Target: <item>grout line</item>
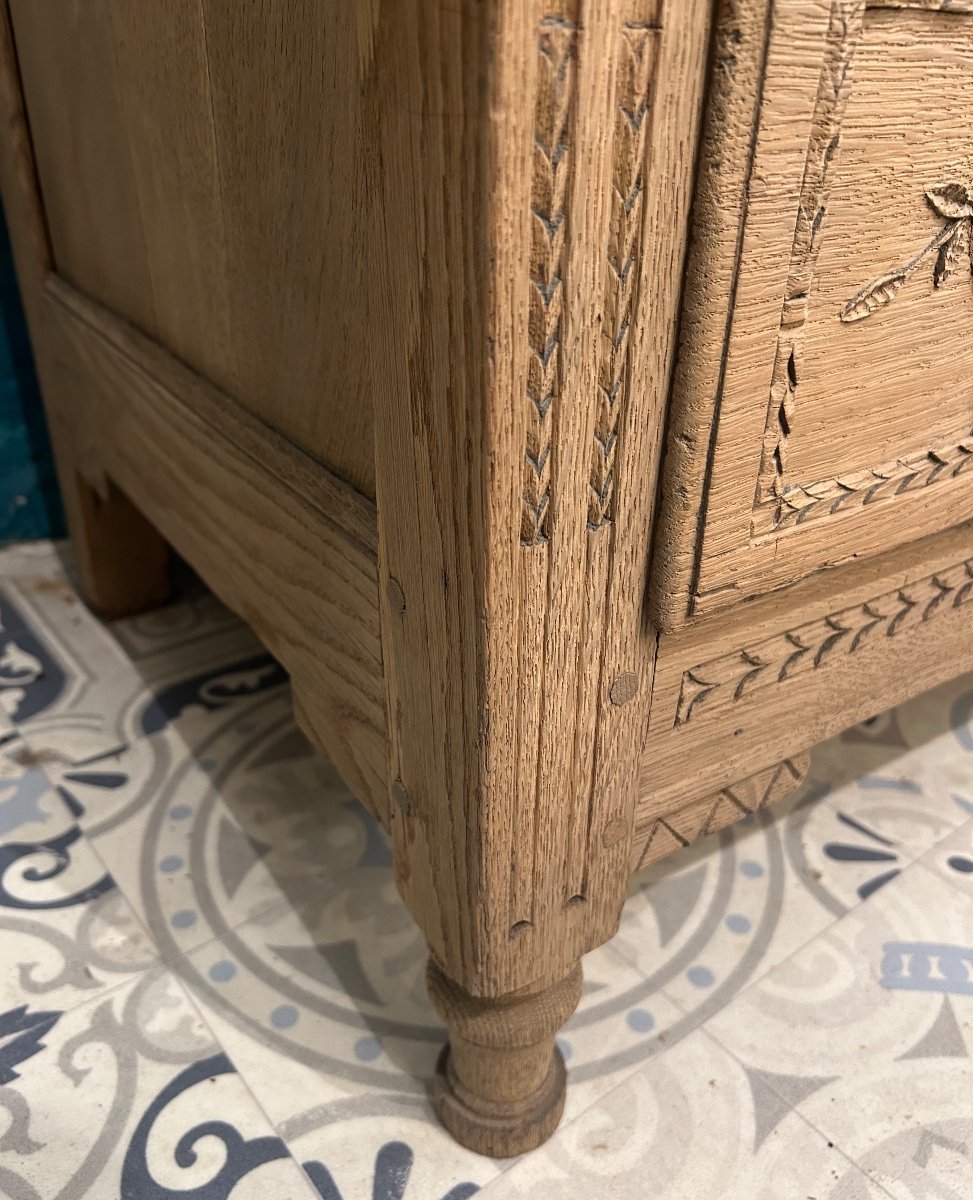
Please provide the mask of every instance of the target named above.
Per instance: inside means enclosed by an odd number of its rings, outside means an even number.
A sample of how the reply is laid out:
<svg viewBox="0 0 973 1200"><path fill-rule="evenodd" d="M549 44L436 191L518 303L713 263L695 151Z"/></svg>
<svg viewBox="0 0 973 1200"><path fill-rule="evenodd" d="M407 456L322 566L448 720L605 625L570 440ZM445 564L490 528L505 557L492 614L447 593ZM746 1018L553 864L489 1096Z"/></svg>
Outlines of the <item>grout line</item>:
<svg viewBox="0 0 973 1200"><path fill-rule="evenodd" d="M950 876L931 863L924 861L920 858L910 865L910 867L918 867L936 879L958 892L973 910L973 897L967 892L966 887L960 879Z"/></svg>
<svg viewBox="0 0 973 1200"><path fill-rule="evenodd" d="M180 976L167 968L167 970L192 1008L211 1036L215 1046L224 1053L233 1066L235 1075L251 1099L256 1108L285 1148L290 1159L297 1167L308 1188L308 1195L317 1199L319 1194L312 1183L303 1166L296 1157L289 1142L283 1136L278 1125L270 1117L250 1083L248 1076L241 1071L231 1051L222 1041L213 1027L193 992Z"/></svg>
<svg viewBox="0 0 973 1200"><path fill-rule="evenodd" d="M812 1122L795 1106L788 1101L765 1077L760 1081L772 1091L785 1106L790 1113L794 1115L826 1143L829 1149L835 1150L858 1172L868 1181L877 1186L882 1193L894 1200L884 1187L867 1172L865 1168L828 1135ZM704 1029L700 1031L711 1038L720 1048L725 1053L737 1063L741 1070L747 1073L747 1065L735 1052L722 1042L715 1031Z"/></svg>

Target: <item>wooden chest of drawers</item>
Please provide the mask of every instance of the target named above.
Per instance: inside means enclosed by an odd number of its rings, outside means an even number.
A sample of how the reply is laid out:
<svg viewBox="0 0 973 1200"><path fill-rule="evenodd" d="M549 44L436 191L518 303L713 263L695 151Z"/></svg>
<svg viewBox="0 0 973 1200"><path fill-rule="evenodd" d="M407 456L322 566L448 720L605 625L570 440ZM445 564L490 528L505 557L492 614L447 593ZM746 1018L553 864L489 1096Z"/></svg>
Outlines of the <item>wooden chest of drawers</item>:
<svg viewBox="0 0 973 1200"><path fill-rule="evenodd" d="M253 626L291 674L298 720L390 832L401 894L430 943L430 991L451 1035L437 1085L437 1109L454 1135L484 1153L511 1154L538 1144L558 1123L566 1077L553 1037L580 997L579 958L615 931L631 871L783 795L801 779L814 742L973 665L973 293L973 0L358 0L322 5L216 0L7 0L2 9L3 192L84 588L94 608L111 617L164 599L168 542Z"/></svg>

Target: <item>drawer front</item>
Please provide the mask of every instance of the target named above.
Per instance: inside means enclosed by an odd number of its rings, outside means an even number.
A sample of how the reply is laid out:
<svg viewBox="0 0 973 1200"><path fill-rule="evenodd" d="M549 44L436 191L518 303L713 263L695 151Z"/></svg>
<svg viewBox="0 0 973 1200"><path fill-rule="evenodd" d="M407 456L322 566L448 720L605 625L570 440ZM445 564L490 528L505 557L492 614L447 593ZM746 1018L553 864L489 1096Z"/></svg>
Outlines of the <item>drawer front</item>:
<svg viewBox="0 0 973 1200"><path fill-rule="evenodd" d="M755 0L724 5L696 210L696 244L687 282L682 346L675 388L654 594L657 619L664 628L787 584L844 561L869 556L973 518L973 238L973 0Z"/></svg>

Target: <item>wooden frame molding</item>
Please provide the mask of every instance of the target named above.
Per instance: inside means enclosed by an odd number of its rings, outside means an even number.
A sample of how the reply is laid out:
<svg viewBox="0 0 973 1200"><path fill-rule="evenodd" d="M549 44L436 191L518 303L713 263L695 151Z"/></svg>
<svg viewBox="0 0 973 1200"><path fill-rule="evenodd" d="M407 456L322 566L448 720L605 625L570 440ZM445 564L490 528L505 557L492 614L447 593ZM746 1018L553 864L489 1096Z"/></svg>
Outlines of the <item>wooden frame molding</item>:
<svg viewBox="0 0 973 1200"><path fill-rule="evenodd" d="M727 782L752 775L754 764L773 760L783 738L792 758L834 735L954 676L970 662L969 613L973 590L970 550L973 522L831 573L804 580L789 591L770 595L660 638L649 733L644 750L636 828L642 829L720 791ZM688 777L686 763L696 764Z"/></svg>
<svg viewBox="0 0 973 1200"><path fill-rule="evenodd" d="M973 601L973 558L851 607L836 611L687 670L683 674L674 726L686 724L702 710L736 703L761 687L782 685L792 677L827 664L833 655L853 655L875 638L892 638L917 623L924 623Z"/></svg>
<svg viewBox="0 0 973 1200"><path fill-rule="evenodd" d="M788 438L796 417L796 399L801 376L800 355L810 293L826 215L829 185L840 139L841 124L850 89L852 60L864 19L865 0L832 0L817 97L812 121L784 299L782 307L754 511L754 532L759 529L760 519L770 507L775 517L785 486Z"/></svg>
<svg viewBox="0 0 973 1200"><path fill-rule="evenodd" d="M50 370L73 403L58 411L76 458L99 491L114 480L161 533L181 548L212 589L243 617L290 673L301 725L328 755L358 796L387 824L387 794L382 667L378 618L375 515L372 504L137 331L52 275L43 289L43 305ZM262 563L270 588L254 573L253 563Z"/></svg>
<svg viewBox="0 0 973 1200"><path fill-rule="evenodd" d="M638 301L638 266L641 258L644 215L642 196L649 169L647 147L655 84L658 47L660 3L643 22L627 22L622 28L617 75L608 245L606 255L604 314L597 385L597 407L592 455L588 524L593 531L610 523L615 513L615 459L620 429L633 387L629 342Z"/></svg>
<svg viewBox="0 0 973 1200"><path fill-rule="evenodd" d="M735 784L724 787L718 792L694 801L664 816L650 814L637 820L633 848L632 871L638 871L708 835L725 828L744 817L759 812L793 792L805 780L810 764L810 756L805 753L784 760Z"/></svg>
<svg viewBox="0 0 973 1200"><path fill-rule="evenodd" d="M558 416L557 405L563 385L564 263L570 184L573 177L572 141L576 99L577 26L570 18L551 14L540 21L537 32L537 75L534 124L534 147L531 198L530 302L526 397L528 402L525 452L524 506L521 542L527 548L549 541L550 523L552 431Z"/></svg>
<svg viewBox="0 0 973 1200"><path fill-rule="evenodd" d="M562 974L615 929L626 887L635 803L635 781L651 686L654 640L642 617L652 492L679 283L673 238L686 219L691 161L679 139L692 138L707 26L702 3L660 5L657 0L569 0L544 5L507 0L459 15L434 0L410 0L384 14L376 32L383 101L382 170L373 187L386 224L385 285L372 326L385 333L376 421L376 468L384 657L390 742L391 826L400 888L444 972L471 994L500 996ZM415 31L434 24L443 57L421 69ZM657 184L665 169L680 178L676 210ZM453 70L453 63L486 62L488 72ZM654 121L663 94L669 123ZM391 281L416 280L409 295ZM412 269L413 246L428 268Z"/></svg>
<svg viewBox="0 0 973 1200"><path fill-rule="evenodd" d="M841 127L853 77L854 58L868 9L890 8L959 13L967 10L961 5L902 0L892 6L881 0L832 0L785 295L782 309L752 524L753 537L832 516L852 506L863 506L893 498L911 490L954 479L973 463L973 429L967 438L873 467L807 483L787 479L787 446L797 418L803 334L817 258L826 233L829 180L840 154ZM965 190L966 212L947 214L947 224L914 260L875 279L847 302L840 316L845 322L861 319L889 303L905 280L932 249L946 251L932 278L937 288L956 270L955 257L969 258L968 218L972 210ZM950 188L932 188L928 195L935 208L935 197Z"/></svg>
<svg viewBox="0 0 973 1200"><path fill-rule="evenodd" d="M872 19L878 32L919 13L946 38L969 23L973 8L967 0L843 0L777 13L773 4L720 0L713 76L694 212L694 245L687 274L680 354L674 387L651 598L651 617L663 631L724 610L731 604L788 585L821 568L886 549L896 517L922 537L970 515L960 480L973 464L973 429L936 430L927 443L853 469L802 476L793 469L795 433L801 429L808 319L821 249L828 246L832 191L840 175L846 108L855 96L855 64L865 43L871 55L885 43L866 43ZM847 300L835 338L858 337L854 321L887 305L910 273L935 252L930 292L959 276L969 253L969 187L958 164L944 161L926 187L930 204L944 222L930 242L903 267L893 264ZM767 407L758 420L752 389L769 380ZM762 351L771 320L777 328L767 362ZM815 347L824 338L817 315ZM773 213L773 245L765 245ZM760 283L748 282L759 267Z"/></svg>

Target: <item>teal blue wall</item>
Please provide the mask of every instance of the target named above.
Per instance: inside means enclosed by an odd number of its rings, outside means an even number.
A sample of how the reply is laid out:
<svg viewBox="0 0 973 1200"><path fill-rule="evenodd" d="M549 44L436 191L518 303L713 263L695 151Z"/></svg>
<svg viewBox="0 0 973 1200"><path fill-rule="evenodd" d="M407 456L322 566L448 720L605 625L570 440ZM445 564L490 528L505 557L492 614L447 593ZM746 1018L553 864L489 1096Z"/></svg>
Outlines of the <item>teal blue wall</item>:
<svg viewBox="0 0 973 1200"><path fill-rule="evenodd" d="M5 224L0 219L0 544L10 541L63 536L64 523L48 437Z"/></svg>

